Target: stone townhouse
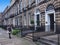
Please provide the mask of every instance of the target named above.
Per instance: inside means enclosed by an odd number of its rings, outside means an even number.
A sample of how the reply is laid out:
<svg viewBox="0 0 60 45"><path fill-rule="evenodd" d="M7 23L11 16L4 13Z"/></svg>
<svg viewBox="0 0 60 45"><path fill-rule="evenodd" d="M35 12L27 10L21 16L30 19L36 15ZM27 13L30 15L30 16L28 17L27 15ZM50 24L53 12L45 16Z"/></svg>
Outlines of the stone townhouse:
<svg viewBox="0 0 60 45"><path fill-rule="evenodd" d="M6 25L9 23L9 24L13 24L15 27L15 25L20 26L18 25L24 26L28 26L26 27L34 25L36 31L37 28L35 27L43 27L42 31L49 32L47 31L51 32L49 31L57 32L55 31L59 30L60 18L60 0L16 0L15 2L13 1L10 2L14 2L11 6L10 5L4 15L6 16L6 14L9 18L8 17L5 21L7 22ZM8 21L9 22L6 21L7 19Z"/></svg>
<svg viewBox="0 0 60 45"><path fill-rule="evenodd" d="M18 14L19 13L18 10L20 10L18 9L19 7L18 7L18 2L16 0L11 0L11 4L9 6L7 6L7 8L4 10L3 14L4 13L3 15L4 15L4 25L13 25L15 27L16 25L19 25L21 21L20 17L22 17L20 15L18 16ZM20 19L20 21L19 20ZM18 17L17 16L18 16ZM18 22L19 22L19 23Z"/></svg>
<svg viewBox="0 0 60 45"><path fill-rule="evenodd" d="M2 16L4 15L1 13L0 14L0 26L4 23L2 22L3 20Z"/></svg>
<svg viewBox="0 0 60 45"><path fill-rule="evenodd" d="M34 21L35 31L37 28L36 27L41 27L42 28L43 27L42 31L48 32L48 31L50 32L50 31L56 32L57 30L59 30L59 23L60 23L60 18L59 18L59 15L60 15L60 0L25 0L25 1L21 0L23 6L22 6L23 10L22 10L22 17L24 18L22 20L23 21L23 27L25 24L26 26L31 26L32 25L31 22L33 22ZM23 4L23 2L26 2ZM25 5L25 4L27 4ZM24 6L24 7L23 7Z"/></svg>

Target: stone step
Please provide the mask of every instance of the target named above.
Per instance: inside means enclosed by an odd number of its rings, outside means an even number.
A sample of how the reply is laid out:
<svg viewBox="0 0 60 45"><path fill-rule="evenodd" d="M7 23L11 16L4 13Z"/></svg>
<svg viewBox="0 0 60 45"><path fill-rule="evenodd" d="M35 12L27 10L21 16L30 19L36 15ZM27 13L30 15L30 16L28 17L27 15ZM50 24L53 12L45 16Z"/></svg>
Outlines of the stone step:
<svg viewBox="0 0 60 45"><path fill-rule="evenodd" d="M52 40L42 38L40 39L51 43L57 44L57 42Z"/></svg>
<svg viewBox="0 0 60 45"><path fill-rule="evenodd" d="M32 41L33 39L29 37L22 37L27 40Z"/></svg>
<svg viewBox="0 0 60 45"><path fill-rule="evenodd" d="M39 33L34 33L34 36L37 37L44 37L42 36L46 37L45 36L55 35L55 33L53 32L37 32Z"/></svg>
<svg viewBox="0 0 60 45"><path fill-rule="evenodd" d="M32 39L32 36L27 35L27 36L24 37L28 38Z"/></svg>
<svg viewBox="0 0 60 45"><path fill-rule="evenodd" d="M41 38L37 41L46 45L57 45L57 42L55 41L43 38Z"/></svg>
<svg viewBox="0 0 60 45"><path fill-rule="evenodd" d="M29 33L31 34L27 34L27 36L33 36L33 33Z"/></svg>
<svg viewBox="0 0 60 45"><path fill-rule="evenodd" d="M44 44L47 45L57 45L53 43L45 40L41 40L41 38L39 42Z"/></svg>
<svg viewBox="0 0 60 45"><path fill-rule="evenodd" d="M27 40L31 40L32 42L33 39L32 34L28 34L24 37L23 38Z"/></svg>

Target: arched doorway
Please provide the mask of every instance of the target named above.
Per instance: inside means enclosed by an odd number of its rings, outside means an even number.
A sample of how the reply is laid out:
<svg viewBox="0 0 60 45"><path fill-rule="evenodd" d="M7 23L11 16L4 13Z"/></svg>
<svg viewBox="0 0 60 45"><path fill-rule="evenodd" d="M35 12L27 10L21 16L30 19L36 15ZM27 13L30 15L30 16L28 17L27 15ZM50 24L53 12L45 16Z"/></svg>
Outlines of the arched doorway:
<svg viewBox="0 0 60 45"><path fill-rule="evenodd" d="M34 20L35 30L37 30L37 27L41 25L40 20L41 22L41 16L40 11L37 7L37 9L35 9L34 16Z"/></svg>
<svg viewBox="0 0 60 45"><path fill-rule="evenodd" d="M52 31L55 32L56 30L55 17L55 13L54 6L53 5L49 5L46 10L45 13L45 31L48 32Z"/></svg>

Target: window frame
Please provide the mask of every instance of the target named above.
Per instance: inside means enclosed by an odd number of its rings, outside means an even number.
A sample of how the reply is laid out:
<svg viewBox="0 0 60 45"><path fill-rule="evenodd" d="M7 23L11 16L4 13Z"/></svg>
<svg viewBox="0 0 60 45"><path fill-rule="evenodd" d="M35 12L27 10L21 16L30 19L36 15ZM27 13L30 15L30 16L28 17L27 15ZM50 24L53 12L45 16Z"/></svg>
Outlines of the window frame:
<svg viewBox="0 0 60 45"><path fill-rule="evenodd" d="M22 0L20 0L19 8L22 13Z"/></svg>
<svg viewBox="0 0 60 45"><path fill-rule="evenodd" d="M29 0L28 2L29 4L29 8L31 6L32 0Z"/></svg>

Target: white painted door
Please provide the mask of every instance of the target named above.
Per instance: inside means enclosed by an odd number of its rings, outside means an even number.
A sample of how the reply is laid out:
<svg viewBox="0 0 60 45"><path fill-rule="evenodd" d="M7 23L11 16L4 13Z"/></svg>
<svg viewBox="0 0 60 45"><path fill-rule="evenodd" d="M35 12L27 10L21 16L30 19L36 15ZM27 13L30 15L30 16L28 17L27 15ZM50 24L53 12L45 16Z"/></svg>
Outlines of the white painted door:
<svg viewBox="0 0 60 45"><path fill-rule="evenodd" d="M46 12L45 23L45 31L48 32L50 31L50 18L48 14Z"/></svg>

